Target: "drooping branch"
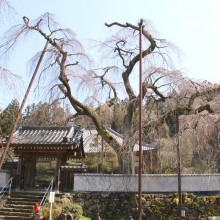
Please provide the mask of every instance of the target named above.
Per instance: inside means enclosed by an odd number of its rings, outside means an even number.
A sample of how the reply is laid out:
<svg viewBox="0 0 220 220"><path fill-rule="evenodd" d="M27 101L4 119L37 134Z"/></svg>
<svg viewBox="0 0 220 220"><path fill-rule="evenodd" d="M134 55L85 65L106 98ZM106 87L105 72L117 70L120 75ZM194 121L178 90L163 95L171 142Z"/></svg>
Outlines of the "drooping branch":
<svg viewBox="0 0 220 220"><path fill-rule="evenodd" d="M114 66L112 67L107 67L103 69L104 71L105 72L101 75L99 75L94 72L93 71L94 78L98 78L100 81L101 86L103 89L106 85L109 89L109 99L107 103L109 107L111 107L117 99L118 98L116 89L112 82L111 82L105 78L106 74L111 70L115 68ZM113 93L113 97L111 99L111 93Z"/></svg>

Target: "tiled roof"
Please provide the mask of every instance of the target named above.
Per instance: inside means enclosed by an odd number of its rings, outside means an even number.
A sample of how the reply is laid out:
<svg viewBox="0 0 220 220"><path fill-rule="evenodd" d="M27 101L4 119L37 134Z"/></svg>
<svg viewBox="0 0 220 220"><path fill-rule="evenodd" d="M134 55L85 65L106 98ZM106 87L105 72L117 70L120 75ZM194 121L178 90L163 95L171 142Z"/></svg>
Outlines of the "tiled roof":
<svg viewBox="0 0 220 220"><path fill-rule="evenodd" d="M101 152L102 150L102 146L100 137L97 141L97 136L98 134L96 130L90 130L82 129L83 133L84 151L86 153L94 153ZM112 129L111 128L107 128L107 131L110 132L113 137L121 144L123 143L123 136ZM151 144L144 144L142 147L143 151L146 151L155 149L159 146L155 143ZM139 150L139 145L137 142L134 147L134 152L138 152Z"/></svg>
<svg viewBox="0 0 220 220"><path fill-rule="evenodd" d="M110 128L106 129L111 133L113 137L115 137L120 144L124 143L123 142L123 136L112 129ZM151 143L153 144L143 144L142 149L143 151L152 150L158 147L159 146L155 143ZM139 143L138 143L136 144L135 145L133 151L136 152L140 151L139 150Z"/></svg>
<svg viewBox="0 0 220 220"><path fill-rule="evenodd" d="M19 126L13 136L11 144L12 145L68 145L75 144L79 142L82 135L82 133L79 127L78 126L48 127L41 127Z"/></svg>

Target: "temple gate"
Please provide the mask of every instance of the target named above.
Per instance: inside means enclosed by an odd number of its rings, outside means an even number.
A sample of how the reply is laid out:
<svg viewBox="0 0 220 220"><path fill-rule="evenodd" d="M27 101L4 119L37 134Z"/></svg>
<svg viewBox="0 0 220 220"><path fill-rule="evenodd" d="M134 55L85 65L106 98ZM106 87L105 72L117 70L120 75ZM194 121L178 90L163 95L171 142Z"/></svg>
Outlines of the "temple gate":
<svg viewBox="0 0 220 220"><path fill-rule="evenodd" d="M44 188L48 186L50 182L44 181L36 180L37 168L37 164L41 163L41 166L47 165L54 162L54 166L49 167L51 179L54 179L56 191L70 191L73 187L73 173L87 170L83 164L83 159L85 156L83 147L82 132L79 126L48 127L38 127L22 126L18 128L14 134L10 147L14 149L15 157L18 157L18 161L16 179L17 179L16 188L19 189L25 189ZM76 163L68 164L67 161L72 159Z"/></svg>

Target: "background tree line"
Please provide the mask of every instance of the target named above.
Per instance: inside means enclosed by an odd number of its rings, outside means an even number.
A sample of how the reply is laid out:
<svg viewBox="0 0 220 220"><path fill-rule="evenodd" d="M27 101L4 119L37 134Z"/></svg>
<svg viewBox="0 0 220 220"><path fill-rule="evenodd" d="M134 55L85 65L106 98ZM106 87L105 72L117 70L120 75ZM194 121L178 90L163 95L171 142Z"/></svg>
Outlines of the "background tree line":
<svg viewBox="0 0 220 220"><path fill-rule="evenodd" d="M213 91L213 96L207 100L205 96L197 98L202 106L209 105L213 112L209 113L206 109L199 113L187 110L183 110L179 111L180 131L180 140L182 163L182 168L184 173L211 173L219 172L219 141L220 117L218 108L218 104L220 97L218 91ZM175 173L177 165L176 148L176 136L175 131L176 123L175 119L176 113L170 113L173 102L161 105L153 106L149 100L144 107L144 123L143 142L149 144L157 142L160 146L159 151L160 167L153 171L159 173ZM64 106L58 102L52 103L53 104L38 102L40 103L28 105L23 112L20 122L21 125L34 126L59 126L72 124L76 124L86 129L93 129L95 128L91 120L87 117L80 116L72 118L72 114L68 106ZM126 104L127 100L121 100L113 107L109 107L108 104L97 107L96 112L102 120L103 124L113 129L121 134L124 132L123 118L126 113ZM1 136L6 138L9 133L13 122L18 112L19 104L17 100L13 100L0 114L0 120ZM150 122L156 123L155 126L149 127ZM149 108L152 111L149 113ZM150 172L146 170L144 172Z"/></svg>

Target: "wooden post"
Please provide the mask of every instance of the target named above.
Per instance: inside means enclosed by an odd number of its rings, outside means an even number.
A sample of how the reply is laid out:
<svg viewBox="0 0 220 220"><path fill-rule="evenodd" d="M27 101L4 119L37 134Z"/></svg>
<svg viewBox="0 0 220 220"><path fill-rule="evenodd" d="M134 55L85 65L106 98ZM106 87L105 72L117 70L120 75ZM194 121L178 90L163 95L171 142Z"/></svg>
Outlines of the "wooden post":
<svg viewBox="0 0 220 220"><path fill-rule="evenodd" d="M143 211L142 204L142 179L143 165L143 161L142 138L142 116L142 100L143 96L142 81L142 39L143 23L143 19L141 19L139 25L139 57L140 55L139 62L139 163L138 182L138 220L142 220L142 209Z"/></svg>
<svg viewBox="0 0 220 220"><path fill-rule="evenodd" d="M61 172L61 166L66 164L67 158L67 153L66 153L60 156L60 158L61 162L60 160L59 176L60 174L59 179L59 190L65 191L66 187L67 189L68 181L67 182L68 175L68 170L65 171L65 170Z"/></svg>
<svg viewBox="0 0 220 220"><path fill-rule="evenodd" d="M18 176L16 186L17 189L21 189L21 184L22 178L21 174L22 176L22 169L23 157L21 156L19 156L18 164L17 169L17 178Z"/></svg>
<svg viewBox="0 0 220 220"><path fill-rule="evenodd" d="M55 191L59 192L60 178L60 171L62 160L58 155L57 159L56 168L55 176L56 174L55 185Z"/></svg>
<svg viewBox="0 0 220 220"><path fill-rule="evenodd" d="M34 186L36 170L36 157L31 157L30 164L30 181L29 182L30 188L33 188Z"/></svg>
<svg viewBox="0 0 220 220"><path fill-rule="evenodd" d="M182 219L182 191L181 174L181 161L180 148L180 144L179 127L179 116L177 110L176 112L176 125L177 141L177 154L178 170L178 191L179 205L178 203L179 211L179 216L180 220Z"/></svg>
<svg viewBox="0 0 220 220"><path fill-rule="evenodd" d="M15 120L12 128L10 132L9 137L4 150L0 160L0 169L2 169L2 166L5 159L10 146L11 140L12 142L12 137L18 123L24 107L29 93L30 93L31 88L38 71L39 68L45 53L46 53L47 48L49 43L49 41L47 41L43 50L40 57L34 72L28 87L22 102L20 107L19 110L18 114Z"/></svg>

